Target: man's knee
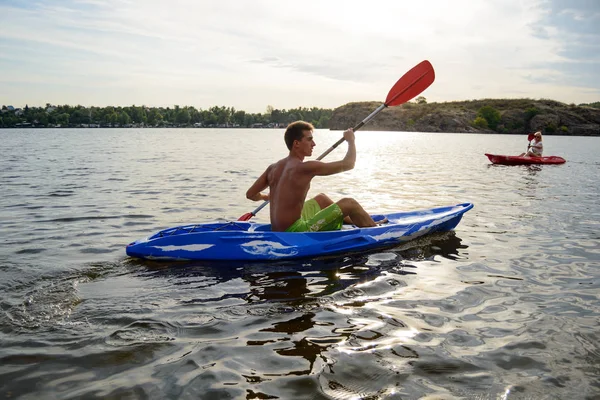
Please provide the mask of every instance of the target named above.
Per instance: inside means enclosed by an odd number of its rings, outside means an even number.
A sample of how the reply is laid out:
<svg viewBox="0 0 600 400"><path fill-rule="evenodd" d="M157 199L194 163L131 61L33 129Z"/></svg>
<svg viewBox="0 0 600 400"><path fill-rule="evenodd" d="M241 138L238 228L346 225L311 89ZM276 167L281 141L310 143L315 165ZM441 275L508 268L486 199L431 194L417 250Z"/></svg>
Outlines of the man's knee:
<svg viewBox="0 0 600 400"><path fill-rule="evenodd" d="M343 198L337 202L338 205L344 214L345 215L346 215L354 210L358 207L360 207L358 203L355 199L351 198Z"/></svg>
<svg viewBox="0 0 600 400"><path fill-rule="evenodd" d="M329 205L333 204L333 202L328 196L323 193L320 193L313 198L316 200L319 205L321 209L327 208Z"/></svg>

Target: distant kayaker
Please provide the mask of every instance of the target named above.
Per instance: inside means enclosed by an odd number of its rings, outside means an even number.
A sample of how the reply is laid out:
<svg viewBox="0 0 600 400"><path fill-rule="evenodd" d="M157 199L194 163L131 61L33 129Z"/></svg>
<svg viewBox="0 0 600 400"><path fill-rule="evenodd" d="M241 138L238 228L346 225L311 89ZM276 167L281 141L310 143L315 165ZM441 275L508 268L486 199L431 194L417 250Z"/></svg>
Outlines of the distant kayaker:
<svg viewBox="0 0 600 400"><path fill-rule="evenodd" d="M346 130L343 135L349 147L345 156L342 160L327 163L319 161L304 161L304 158L312 155L312 150L316 145L313 139L314 125L303 121L297 121L288 125L284 135L286 146L290 151L288 156L270 165L248 190L246 194L247 198L254 201L270 201L270 216L272 231L300 232L338 230L344 222L353 224L359 227L372 227L377 225L357 201L351 198L344 198L335 203L326 195L322 193L305 202L310 186L311 180L316 176L331 175L354 169L356 157L355 135L352 129ZM269 187L269 194L261 193Z"/></svg>
<svg viewBox="0 0 600 400"><path fill-rule="evenodd" d="M543 150L542 135L542 131L538 131L533 134L533 138L530 141L528 145L528 149L526 153L523 153L519 156L534 157L542 157Z"/></svg>

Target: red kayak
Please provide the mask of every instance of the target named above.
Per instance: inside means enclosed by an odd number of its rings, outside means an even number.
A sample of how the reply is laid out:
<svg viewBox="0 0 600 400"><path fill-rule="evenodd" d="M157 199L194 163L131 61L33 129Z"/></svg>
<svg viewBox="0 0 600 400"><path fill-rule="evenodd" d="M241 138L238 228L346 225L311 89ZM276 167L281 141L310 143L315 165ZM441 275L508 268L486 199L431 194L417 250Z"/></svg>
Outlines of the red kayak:
<svg viewBox="0 0 600 400"><path fill-rule="evenodd" d="M512 156L500 155L486 154L485 154L493 164L508 165L520 165L543 164L561 164L567 162L564 158L556 156L538 157Z"/></svg>

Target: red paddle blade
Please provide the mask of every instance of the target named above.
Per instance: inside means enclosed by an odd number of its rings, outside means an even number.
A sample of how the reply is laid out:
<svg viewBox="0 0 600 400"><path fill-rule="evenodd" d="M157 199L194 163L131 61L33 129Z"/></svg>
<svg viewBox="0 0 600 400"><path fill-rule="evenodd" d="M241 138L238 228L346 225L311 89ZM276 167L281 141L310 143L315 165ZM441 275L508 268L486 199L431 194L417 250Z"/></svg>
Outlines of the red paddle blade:
<svg viewBox="0 0 600 400"><path fill-rule="evenodd" d="M407 102L428 88L435 81L435 73L433 67L429 61L424 60L402 76L396 83L389 92L385 102L386 106L395 106Z"/></svg>
<svg viewBox="0 0 600 400"><path fill-rule="evenodd" d="M532 133L528 135L528 141L532 141L534 138L535 137L533 133Z"/></svg>
<svg viewBox="0 0 600 400"><path fill-rule="evenodd" d="M238 221L246 221L250 220L253 216L254 215L250 212L248 213L247 213L238 218Z"/></svg>

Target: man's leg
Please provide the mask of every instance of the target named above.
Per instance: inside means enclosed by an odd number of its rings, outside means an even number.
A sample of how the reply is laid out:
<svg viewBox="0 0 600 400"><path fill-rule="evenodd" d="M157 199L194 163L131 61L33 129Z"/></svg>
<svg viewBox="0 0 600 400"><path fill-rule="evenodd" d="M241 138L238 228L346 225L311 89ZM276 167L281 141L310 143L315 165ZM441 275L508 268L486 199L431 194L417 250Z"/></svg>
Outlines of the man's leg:
<svg viewBox="0 0 600 400"><path fill-rule="evenodd" d="M348 216L352 221L352 223L358 227L373 227L377 225L366 211L362 207L357 201L352 198L343 198L336 203L341 209L344 216Z"/></svg>
<svg viewBox="0 0 600 400"><path fill-rule="evenodd" d="M322 193L321 193L314 197L314 198L317 202L322 210L323 210L329 206L334 203L328 196ZM354 224L354 223L349 216L346 216L349 214L343 214L345 215L344 219L344 223L349 224Z"/></svg>

